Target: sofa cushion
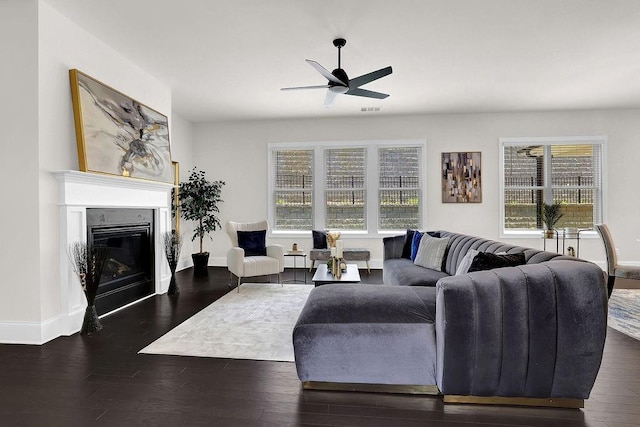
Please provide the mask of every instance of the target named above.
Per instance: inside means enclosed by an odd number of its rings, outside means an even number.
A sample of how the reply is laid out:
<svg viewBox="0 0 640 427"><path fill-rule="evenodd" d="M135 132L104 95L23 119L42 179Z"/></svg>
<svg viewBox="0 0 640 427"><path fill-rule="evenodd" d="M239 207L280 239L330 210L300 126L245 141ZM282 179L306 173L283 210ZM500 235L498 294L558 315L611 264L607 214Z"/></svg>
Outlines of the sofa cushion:
<svg viewBox="0 0 640 427"><path fill-rule="evenodd" d="M436 363L435 322L436 288L410 288L393 286L354 284L329 284L312 290L293 330L293 343L297 373L301 381L409 385L435 385Z"/></svg>
<svg viewBox="0 0 640 427"><path fill-rule="evenodd" d="M421 240L414 263L420 266L431 269L441 271L444 258L449 240L449 238L434 238L425 233Z"/></svg>
<svg viewBox="0 0 640 427"><path fill-rule="evenodd" d="M407 229L405 236L404 243L401 258L411 259L411 256L412 246L414 234L416 230L412 229Z"/></svg>
<svg viewBox="0 0 640 427"><path fill-rule="evenodd" d="M327 249L327 244L326 231L312 230L313 244L313 249Z"/></svg>
<svg viewBox="0 0 640 427"><path fill-rule="evenodd" d="M439 232L432 231L422 232L416 230L412 230L408 229L407 232L411 231L411 241L407 242L409 234L406 235L405 240L405 245L403 248L403 255L405 254L405 250L409 251L409 256L401 256L404 258L408 258L414 261L417 254L422 237L426 234L432 237L439 238L441 237ZM407 245L410 247L407 249Z"/></svg>
<svg viewBox="0 0 640 427"><path fill-rule="evenodd" d="M266 256L266 230L260 230L258 231L237 231L238 239L238 246L245 250L245 256Z"/></svg>
<svg viewBox="0 0 640 427"><path fill-rule="evenodd" d="M411 261L415 261L421 240L425 232L421 232L417 230L415 230L413 234L411 249L410 259Z"/></svg>
<svg viewBox="0 0 640 427"><path fill-rule="evenodd" d="M429 286L433 287L440 278L449 276L446 273L436 270L427 269L414 264L411 260L402 258L386 259L383 266L383 283L389 285L412 286Z"/></svg>
<svg viewBox="0 0 640 427"><path fill-rule="evenodd" d="M471 266L475 257L479 252L474 249L469 249L467 253L464 257L456 270L455 275L459 275L466 274Z"/></svg>
<svg viewBox="0 0 640 427"><path fill-rule="evenodd" d="M497 268L517 266L522 265L526 263L524 254L522 253L498 255L496 254L484 252L479 252L474 258L468 270L469 273L477 271L489 270Z"/></svg>
<svg viewBox="0 0 640 427"><path fill-rule="evenodd" d="M297 322L298 325L328 323L434 323L435 318L436 288L417 288L409 290L393 286L358 284L328 284L313 289Z"/></svg>

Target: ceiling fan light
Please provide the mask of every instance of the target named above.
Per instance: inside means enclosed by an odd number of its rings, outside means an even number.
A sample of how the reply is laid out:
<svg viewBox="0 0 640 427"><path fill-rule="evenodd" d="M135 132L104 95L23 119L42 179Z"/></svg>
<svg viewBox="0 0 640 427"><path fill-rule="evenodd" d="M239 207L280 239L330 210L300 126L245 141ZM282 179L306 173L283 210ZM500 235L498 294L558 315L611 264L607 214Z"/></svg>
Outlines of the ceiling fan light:
<svg viewBox="0 0 640 427"><path fill-rule="evenodd" d="M329 88L329 90L330 90L335 93L342 94L346 93L349 89L349 87L336 85Z"/></svg>

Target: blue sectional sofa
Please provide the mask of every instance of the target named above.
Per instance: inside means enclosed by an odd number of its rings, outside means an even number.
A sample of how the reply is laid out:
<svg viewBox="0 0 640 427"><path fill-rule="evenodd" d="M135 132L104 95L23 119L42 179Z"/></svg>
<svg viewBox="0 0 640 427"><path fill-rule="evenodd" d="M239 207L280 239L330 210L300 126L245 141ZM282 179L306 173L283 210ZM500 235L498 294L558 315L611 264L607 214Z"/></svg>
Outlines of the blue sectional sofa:
<svg viewBox="0 0 640 427"><path fill-rule="evenodd" d="M326 285L313 290L294 328L293 339L297 372L305 388L317 388L411 392L443 394L445 402L455 402L580 407L589 396L601 363L606 333L607 301L604 273L596 264L575 258L441 230L440 235L449 239L442 272L426 269L401 256L405 236L384 238L383 285ZM524 254L525 265L455 275L457 267L470 249L491 253Z"/></svg>

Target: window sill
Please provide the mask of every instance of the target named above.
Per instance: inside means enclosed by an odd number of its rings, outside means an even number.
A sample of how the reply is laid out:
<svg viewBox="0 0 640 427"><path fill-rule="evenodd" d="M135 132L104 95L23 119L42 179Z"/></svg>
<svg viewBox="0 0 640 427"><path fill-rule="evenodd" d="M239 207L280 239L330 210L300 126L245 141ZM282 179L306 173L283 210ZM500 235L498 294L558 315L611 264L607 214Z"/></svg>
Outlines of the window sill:
<svg viewBox="0 0 640 427"><path fill-rule="evenodd" d="M543 236L543 231L539 230L525 231L527 230L512 231L508 231L502 230L499 237L502 239L541 239ZM598 239L600 238L598 234L595 230L590 230L579 232L580 239ZM566 240L572 239L576 239L576 237L567 237ZM559 236L562 238L562 235Z"/></svg>
<svg viewBox="0 0 640 427"><path fill-rule="evenodd" d="M399 230L395 231L382 231L371 233L364 231L339 231L341 234L341 239L380 239L393 236L402 235L406 234L406 230ZM267 237L279 239L280 238L312 238L311 231L270 231Z"/></svg>

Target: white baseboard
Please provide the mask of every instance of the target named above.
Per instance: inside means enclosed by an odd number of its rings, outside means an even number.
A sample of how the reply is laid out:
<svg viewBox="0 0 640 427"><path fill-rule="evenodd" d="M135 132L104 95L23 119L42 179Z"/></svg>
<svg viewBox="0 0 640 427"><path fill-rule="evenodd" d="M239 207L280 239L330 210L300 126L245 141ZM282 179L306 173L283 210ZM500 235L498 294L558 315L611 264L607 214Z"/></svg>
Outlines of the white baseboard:
<svg viewBox="0 0 640 427"><path fill-rule="evenodd" d="M11 344L30 344L41 345L58 337L63 336L68 336L79 331L81 327L84 315L84 309L66 316L61 315L41 322L0 322L0 343Z"/></svg>
<svg viewBox="0 0 640 427"><path fill-rule="evenodd" d="M10 321L0 322L0 344L20 344L41 345L61 336L69 336L80 331L84 317L85 309L86 305L79 310L68 315L60 315L50 319L40 322L14 322ZM154 293L113 311L99 316L101 319L142 301L155 296L159 294Z"/></svg>

